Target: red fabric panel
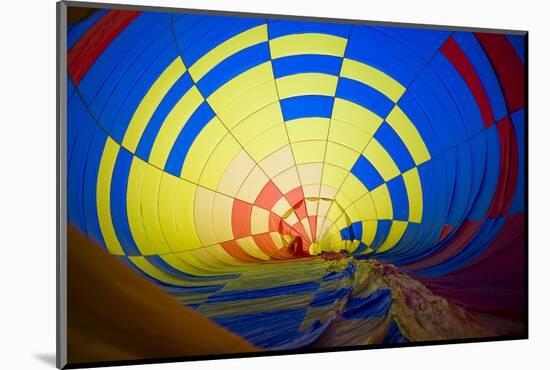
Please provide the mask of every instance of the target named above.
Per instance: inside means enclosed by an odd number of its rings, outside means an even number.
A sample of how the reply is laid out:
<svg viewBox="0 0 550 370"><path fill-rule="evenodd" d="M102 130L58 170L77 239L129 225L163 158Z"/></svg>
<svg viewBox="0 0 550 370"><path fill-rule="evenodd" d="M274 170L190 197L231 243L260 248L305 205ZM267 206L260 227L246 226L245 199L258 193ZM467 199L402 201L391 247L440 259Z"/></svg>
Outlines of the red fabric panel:
<svg viewBox="0 0 550 370"><path fill-rule="evenodd" d="M507 214L512 204L516 187L518 172L518 148L515 130L508 116L497 123L500 145L500 172L496 190L488 211L488 217L492 218Z"/></svg>
<svg viewBox="0 0 550 370"><path fill-rule="evenodd" d="M251 235L251 223L252 205L237 199L235 199L233 204L232 213L232 229L233 235L236 239Z"/></svg>
<svg viewBox="0 0 550 370"><path fill-rule="evenodd" d="M487 94L473 66L464 52L452 37L450 37L441 48L441 51L446 58L450 61L460 74L468 86L473 95L480 110L485 127L488 127L494 123L494 117Z"/></svg>
<svg viewBox="0 0 550 370"><path fill-rule="evenodd" d="M78 84L97 59L111 43L141 12L140 11L110 10L93 25L72 47L68 52L67 61L68 72L74 83Z"/></svg>
<svg viewBox="0 0 550 370"><path fill-rule="evenodd" d="M254 235L253 238L256 244L262 251L263 252L270 257L274 256L278 251L278 249L269 233L264 233L262 234Z"/></svg>
<svg viewBox="0 0 550 370"><path fill-rule="evenodd" d="M300 221L299 221L292 225L292 227L293 229L298 232L300 237L303 239L304 242L308 247L311 242L307 234L303 225Z"/></svg>
<svg viewBox="0 0 550 370"><path fill-rule="evenodd" d="M232 240L230 241L224 242L220 244L225 251L230 255L239 261L255 263L261 262L261 260L251 256L246 253L240 246L236 241Z"/></svg>
<svg viewBox="0 0 550 370"><path fill-rule="evenodd" d="M264 187L256 199L255 204L256 205L265 209L271 210L272 208L283 195L274 183L270 180Z"/></svg>
<svg viewBox="0 0 550 370"><path fill-rule="evenodd" d="M481 221L467 221L466 219L448 243L446 247L429 257L415 263L403 266L403 269L409 271L422 269L433 266L448 260L463 250L477 233L481 225Z"/></svg>
<svg viewBox="0 0 550 370"><path fill-rule="evenodd" d="M445 239L451 232L454 228L454 226L444 224L441 230L441 231L439 239L439 242Z"/></svg>
<svg viewBox="0 0 550 370"><path fill-rule="evenodd" d="M311 234L314 241L316 240L317 226L317 216L309 216L308 219L310 227Z"/></svg>
<svg viewBox="0 0 550 370"><path fill-rule="evenodd" d="M525 83L524 66L521 60L515 51L512 45L504 34L474 33L491 62L504 91L505 99L510 113L517 111L525 106Z"/></svg>
<svg viewBox="0 0 550 370"><path fill-rule="evenodd" d="M525 312L525 249L524 226L524 214L516 214L507 217L501 231L493 241L479 257L464 268L442 277L415 277L435 293L454 303L474 311L503 316L519 320L523 319Z"/></svg>
<svg viewBox="0 0 550 370"><path fill-rule="evenodd" d="M305 201L302 200L302 201L297 204L292 207L294 207L294 211L299 220L306 218L307 218L307 209Z"/></svg>

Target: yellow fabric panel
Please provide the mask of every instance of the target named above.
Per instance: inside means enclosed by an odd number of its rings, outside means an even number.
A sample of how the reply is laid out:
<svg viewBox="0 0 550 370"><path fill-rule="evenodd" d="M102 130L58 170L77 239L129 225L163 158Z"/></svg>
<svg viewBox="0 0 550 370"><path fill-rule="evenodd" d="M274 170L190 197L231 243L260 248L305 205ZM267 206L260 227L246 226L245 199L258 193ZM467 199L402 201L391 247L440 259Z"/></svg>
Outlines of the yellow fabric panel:
<svg viewBox="0 0 550 370"><path fill-rule="evenodd" d="M333 202L331 201L321 199L316 203L318 203L317 210L317 215L319 216L323 216L323 217L327 214L329 209Z"/></svg>
<svg viewBox="0 0 550 370"><path fill-rule="evenodd" d="M300 220L301 224L302 224L307 236L311 241L313 237L311 233L311 229L309 221L307 217L304 218Z"/></svg>
<svg viewBox="0 0 550 370"><path fill-rule="evenodd" d="M380 117L373 112L355 103L339 98L335 98L335 100L332 114L332 118L349 123L373 136L383 121L383 118Z"/></svg>
<svg viewBox="0 0 550 370"><path fill-rule="evenodd" d="M274 81L270 81L254 87L238 96L239 97L228 104L222 109L217 111L218 116L227 128L231 129L255 112L273 103L278 101L277 93L277 89Z"/></svg>
<svg viewBox="0 0 550 370"><path fill-rule="evenodd" d="M141 213L143 220L143 224L150 243L151 250L156 254L163 254L172 252L164 236L161 228L159 210L159 197L160 185L163 172L154 166L147 165L144 174L141 195Z"/></svg>
<svg viewBox="0 0 550 370"><path fill-rule="evenodd" d="M404 221L393 221L388 235L386 239L382 244L377 250L377 252L382 252L387 251L394 247L401 239L407 228L408 222Z"/></svg>
<svg viewBox="0 0 550 370"><path fill-rule="evenodd" d="M291 120L286 122L287 131L291 142L305 141L310 140L326 140L328 134L330 122L329 118L311 117L307 117Z"/></svg>
<svg viewBox="0 0 550 370"><path fill-rule="evenodd" d="M272 208L271 211L277 215L282 217L286 212L292 208L292 207L286 198L282 197L282 198L278 200Z"/></svg>
<svg viewBox="0 0 550 370"><path fill-rule="evenodd" d="M336 194L335 199L339 206L345 209L351 205L352 203L352 201L348 195L341 191L340 191Z"/></svg>
<svg viewBox="0 0 550 370"><path fill-rule="evenodd" d="M230 56L244 49L268 40L267 25L263 24L240 33L218 45L203 56L188 69L195 82L199 80L214 67Z"/></svg>
<svg viewBox="0 0 550 370"><path fill-rule="evenodd" d="M349 218L349 219L352 223L362 221L361 212L360 214L359 210L355 204L356 203L352 203L347 209L346 207L346 214ZM348 226L344 217L340 218L342 219L336 221L336 223L340 229L344 228L344 227Z"/></svg>
<svg viewBox="0 0 550 370"><path fill-rule="evenodd" d="M336 143L342 144L353 149L358 152L362 152L365 148L369 142L372 136L363 130L358 129L356 126L350 124L343 121L335 120L331 120L331 127L329 133L328 140L332 141Z"/></svg>
<svg viewBox="0 0 550 370"><path fill-rule="evenodd" d="M269 41L272 59L274 59L286 56L308 54L329 55L342 57L344 55L347 39L332 35L311 33L306 33L302 34L292 34L276 38Z"/></svg>
<svg viewBox="0 0 550 370"><path fill-rule="evenodd" d="M417 166L418 165L427 161L431 158L427 148L419 132L403 111L396 105L389 114L386 120L390 126L394 129L406 146Z"/></svg>
<svg viewBox="0 0 550 370"><path fill-rule="evenodd" d="M285 218L284 217L285 222L286 222L291 226L295 225L299 220L296 214L293 212Z"/></svg>
<svg viewBox="0 0 550 370"><path fill-rule="evenodd" d="M245 148L256 162L259 162L277 150L288 144L288 137L283 124L279 125L276 125L266 131L257 137L257 139L246 145Z"/></svg>
<svg viewBox="0 0 550 370"><path fill-rule="evenodd" d="M377 213L371 194L366 194L359 199L354 203L359 213L360 220L376 219Z"/></svg>
<svg viewBox="0 0 550 370"><path fill-rule="evenodd" d="M196 185L183 180L178 182L178 186L176 194L175 210L174 215L178 233L184 242L178 245L178 251L184 251L202 246L202 244L197 233L194 220L194 214L195 194L197 189ZM177 250L173 246L172 250Z"/></svg>
<svg viewBox="0 0 550 370"><path fill-rule="evenodd" d="M205 255L208 255L203 251L204 247L199 249L195 249L180 253L177 253L176 256L187 263L196 267L201 270L208 272L208 275L217 274L224 274L228 272L213 265L216 265L209 260L204 258Z"/></svg>
<svg viewBox="0 0 550 370"><path fill-rule="evenodd" d="M393 209L390 194L386 184L382 184L382 185L371 191L370 193L375 204L376 210L376 219L383 220L389 220L393 219Z"/></svg>
<svg viewBox="0 0 550 370"><path fill-rule="evenodd" d="M107 247L109 253L117 255L125 255L124 251L121 246L116 234L112 220L110 202L110 196L112 176L118 154L120 147L111 137L108 137L103 151L98 172L96 202L98 215L98 219L102 235Z"/></svg>
<svg viewBox="0 0 550 370"><path fill-rule="evenodd" d="M319 227L318 225L319 235L318 240L322 241L326 238L327 238L329 230L333 223L331 219L330 221L327 217L323 217Z"/></svg>
<svg viewBox="0 0 550 370"><path fill-rule="evenodd" d="M338 233L333 234L329 237L323 239L320 243L323 251L339 251L340 247L343 243L341 236L338 231Z"/></svg>
<svg viewBox="0 0 550 370"><path fill-rule="evenodd" d="M320 189L320 185L318 184L310 184L308 185L303 185L302 188L304 195L304 197L313 197L317 198L319 195Z"/></svg>
<svg viewBox="0 0 550 370"><path fill-rule="evenodd" d="M131 119L123 139L122 146L134 154L143 133L153 114L162 100L177 80L185 73L186 69L179 55L173 61L161 74L158 78L152 85L145 95L135 111Z"/></svg>
<svg viewBox="0 0 550 370"><path fill-rule="evenodd" d="M325 155L326 141L303 141L301 142L293 143L292 148L297 165L298 164L308 163L323 162L324 156Z"/></svg>
<svg viewBox="0 0 550 370"><path fill-rule="evenodd" d="M323 169L322 184L337 189L339 188L349 173L349 171L337 166L327 163L325 163ZM327 157L328 155L328 147L327 149Z"/></svg>
<svg viewBox="0 0 550 370"><path fill-rule="evenodd" d="M216 190L221 179L228 165L242 149L242 148L232 136L228 133L214 149L204 168L200 178L199 184L213 190ZM204 156L207 153L203 153Z"/></svg>
<svg viewBox="0 0 550 370"><path fill-rule="evenodd" d="M349 252L349 253L353 253L358 247L360 243L360 241L358 240L343 240L341 250L345 250Z"/></svg>
<svg viewBox="0 0 550 370"><path fill-rule="evenodd" d="M327 144L327 148L326 153L325 162L335 165L349 171L353 166L359 157L361 153L355 151L350 148L346 146L335 143L329 141Z"/></svg>
<svg viewBox="0 0 550 370"><path fill-rule="evenodd" d="M222 125L217 117L214 117L202 130L193 142L188 152L182 168L180 176L185 179L193 182L198 183L201 174L209 158L208 153L212 153L228 132L226 128Z"/></svg>
<svg viewBox="0 0 550 370"><path fill-rule="evenodd" d="M377 90L386 96L394 102L397 102L406 90L400 83L380 70L363 63L350 59L344 58L340 75L343 77L349 78L363 83Z"/></svg>
<svg viewBox="0 0 550 370"><path fill-rule="evenodd" d="M224 172L217 189L220 192L234 197L238 192L242 183L256 165L256 164L245 150L241 150L228 165Z"/></svg>
<svg viewBox="0 0 550 370"><path fill-rule="evenodd" d="M354 202L363 196L368 193L368 190L362 182L353 175L347 176L340 189L340 191L347 195L352 202Z"/></svg>
<svg viewBox="0 0 550 370"><path fill-rule="evenodd" d="M262 260L268 260L271 258L268 256L262 251L260 249L256 244L251 236L250 236L236 240L237 242L246 253L251 256Z"/></svg>
<svg viewBox="0 0 550 370"><path fill-rule="evenodd" d="M219 259L219 255L210 251L211 247L202 248L189 251L188 253L194 256L198 260L204 261L208 261L208 263L214 271L221 271L230 272L235 271L235 267Z"/></svg>
<svg viewBox="0 0 550 370"><path fill-rule="evenodd" d="M370 246L373 242L376 235L377 227L378 223L377 220L367 220L362 222L362 241L365 245Z"/></svg>
<svg viewBox="0 0 550 370"><path fill-rule="evenodd" d="M241 121L237 126L232 129L232 132L237 140L243 145L245 145L262 133L276 124L283 123L283 118L279 102L277 101L258 110Z"/></svg>
<svg viewBox="0 0 550 370"><path fill-rule="evenodd" d="M342 240L340 231L336 225L337 224L332 224L327 233L327 237L337 242L341 242Z"/></svg>
<svg viewBox="0 0 550 370"><path fill-rule="evenodd" d="M253 206L252 210L251 219L251 230L252 234L259 234L264 233L269 231L269 211L259 207Z"/></svg>
<svg viewBox="0 0 550 370"><path fill-rule="evenodd" d="M299 177L301 181L302 185L314 184L318 184L320 182L321 178L323 163L309 163L307 164L301 164L297 166Z"/></svg>
<svg viewBox="0 0 550 370"><path fill-rule="evenodd" d="M253 203L265 185L269 180L259 167L256 166L250 173L241 186L240 190L237 194L237 198L249 203Z"/></svg>
<svg viewBox="0 0 550 370"><path fill-rule="evenodd" d="M177 208L176 197L178 185L182 180L168 173L162 172L158 198L158 215L163 234L171 250L181 250L184 240L179 234L176 223L175 212Z"/></svg>
<svg viewBox="0 0 550 370"><path fill-rule="evenodd" d="M159 256L162 260L175 269L179 271L197 276L208 276L209 272L187 261L181 257L181 254L175 255L177 254L168 254Z"/></svg>
<svg viewBox="0 0 550 370"><path fill-rule="evenodd" d="M188 120L194 112L204 100L197 88L194 85L177 103L167 116L160 129L151 150L149 162L158 167L163 169L174 144L178 136Z"/></svg>
<svg viewBox="0 0 550 370"><path fill-rule="evenodd" d="M212 213L212 219L215 233L217 241L220 242L234 239L232 228L232 216L233 198L217 193L214 198Z"/></svg>
<svg viewBox="0 0 550 370"><path fill-rule="evenodd" d="M418 223L422 222L423 206L423 201L422 188L420 178L418 173L418 169L416 167L404 173L403 174L403 179L405 183L409 204L409 216L408 218L409 222Z"/></svg>
<svg viewBox="0 0 550 370"><path fill-rule="evenodd" d="M363 153L364 155L369 161L376 169L385 181L388 181L393 178L399 175L400 171L393 159L380 143L374 138L372 138Z"/></svg>
<svg viewBox="0 0 550 370"><path fill-rule="evenodd" d="M297 171L296 167L291 167L278 175L272 178L273 183L277 186L282 193L285 194L292 190L301 185L300 179Z"/></svg>
<svg viewBox="0 0 550 370"><path fill-rule="evenodd" d="M323 225L325 224L326 218L327 217L317 215L317 226L315 238L318 241L322 239L323 235Z"/></svg>
<svg viewBox="0 0 550 370"><path fill-rule="evenodd" d="M323 184L321 186L320 193L320 197L323 198L333 199L337 191L337 188ZM321 201L327 203L327 201L323 200ZM323 178L325 178L324 173L323 174Z"/></svg>
<svg viewBox="0 0 550 370"><path fill-rule="evenodd" d="M141 199L141 195L145 172L147 167L147 163L139 158L134 156L132 162L128 178L127 195L126 201L128 221L132 236L141 254L148 255L159 254L149 239L144 226L143 220Z"/></svg>
<svg viewBox="0 0 550 370"><path fill-rule="evenodd" d="M348 217L346 218L343 214L339 219L335 220L334 225L340 230L344 228L349 226L349 222L355 222L360 221L358 212L357 211L356 207L352 204L346 209L346 211L345 215Z"/></svg>
<svg viewBox="0 0 550 370"><path fill-rule="evenodd" d="M244 72L226 83L216 90L212 95L207 98L207 101L216 112L220 111L227 105L244 93L254 87L270 81L274 80L271 62L267 61Z"/></svg>
<svg viewBox="0 0 550 370"><path fill-rule="evenodd" d="M288 75L277 79L276 82L279 94L279 98L282 99L298 96L309 95L335 96L338 79L338 76L320 73L300 73L298 74Z"/></svg>
<svg viewBox="0 0 550 370"><path fill-rule="evenodd" d="M221 246L217 244L218 245L211 246L204 248L206 252L220 262L222 266L230 265L231 266L241 266L243 263L239 261L226 252Z"/></svg>
<svg viewBox="0 0 550 370"><path fill-rule="evenodd" d="M173 285L178 286L185 286L184 281L174 276L163 271L152 264L144 257L140 256L128 256L129 260L139 269L148 275L162 282Z"/></svg>
<svg viewBox="0 0 550 370"><path fill-rule="evenodd" d="M213 212L214 198L216 194L214 191L199 186L196 191L195 195L194 216L195 223L197 232L203 246L212 245L219 242L215 233L214 228Z"/></svg>
<svg viewBox="0 0 550 370"><path fill-rule="evenodd" d="M273 177L281 173L286 170L295 165L292 151L290 145L287 145L282 148L276 151L269 155L260 162L259 165L265 172L268 176Z"/></svg>
<svg viewBox="0 0 550 370"><path fill-rule="evenodd" d="M307 214L310 215L315 215L317 214L318 206L318 202L316 201L311 201L306 199L305 204L306 202L306 206ZM307 194L306 197L307 199Z"/></svg>
<svg viewBox="0 0 550 370"><path fill-rule="evenodd" d="M281 234L280 234L277 232L270 232L271 239L272 239L275 245L278 249L280 249L284 247L284 244L282 240Z"/></svg>

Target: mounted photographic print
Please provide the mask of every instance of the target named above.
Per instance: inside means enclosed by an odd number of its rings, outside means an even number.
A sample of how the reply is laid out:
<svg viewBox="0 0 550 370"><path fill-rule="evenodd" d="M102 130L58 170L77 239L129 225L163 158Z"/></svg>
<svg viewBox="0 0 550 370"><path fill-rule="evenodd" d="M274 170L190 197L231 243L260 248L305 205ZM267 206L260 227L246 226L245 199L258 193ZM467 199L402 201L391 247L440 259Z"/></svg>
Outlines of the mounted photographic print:
<svg viewBox="0 0 550 370"><path fill-rule="evenodd" d="M527 148L527 32L133 6L62 2L58 4L58 172L58 367L76 367L300 353L527 338Z"/></svg>

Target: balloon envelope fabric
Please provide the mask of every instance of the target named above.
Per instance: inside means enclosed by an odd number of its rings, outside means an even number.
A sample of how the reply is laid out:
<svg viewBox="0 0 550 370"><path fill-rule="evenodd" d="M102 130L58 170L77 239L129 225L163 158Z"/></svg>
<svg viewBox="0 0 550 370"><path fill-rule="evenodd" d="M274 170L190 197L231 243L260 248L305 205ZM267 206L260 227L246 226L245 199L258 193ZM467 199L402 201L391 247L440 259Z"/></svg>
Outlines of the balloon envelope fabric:
<svg viewBox="0 0 550 370"><path fill-rule="evenodd" d="M103 9L68 27L67 191L68 221L95 243L180 302L265 351L523 335L525 331L525 39L524 35L357 24L316 20L285 20L254 17Z"/></svg>

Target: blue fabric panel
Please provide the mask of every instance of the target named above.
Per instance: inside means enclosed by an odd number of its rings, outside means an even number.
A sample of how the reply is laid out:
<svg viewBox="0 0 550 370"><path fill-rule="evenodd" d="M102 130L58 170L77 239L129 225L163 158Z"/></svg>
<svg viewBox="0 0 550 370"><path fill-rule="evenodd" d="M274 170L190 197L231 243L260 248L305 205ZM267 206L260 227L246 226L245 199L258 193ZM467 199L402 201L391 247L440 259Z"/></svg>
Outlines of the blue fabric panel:
<svg viewBox="0 0 550 370"><path fill-rule="evenodd" d="M239 290L223 291L209 297L207 302L209 303L230 302L240 300L244 300L257 299L276 296L304 294L317 291L319 289L320 283L314 282L307 282L298 284L279 286L268 288L264 288L252 290Z"/></svg>
<svg viewBox="0 0 550 370"><path fill-rule="evenodd" d="M284 119L288 121L300 118L314 117L329 118L331 117L334 101L333 97L313 95L306 95L304 96L298 96L280 100L281 107Z"/></svg>
<svg viewBox="0 0 550 370"><path fill-rule="evenodd" d="M284 76L302 73L320 73L334 75L339 75L343 59L339 57L326 55L302 55L288 56L275 59L272 62L275 78L285 77Z"/></svg>
<svg viewBox="0 0 550 370"><path fill-rule="evenodd" d="M362 298L354 297L350 298L347 304L346 309L343 313L342 316L347 319L365 319L375 317L380 317L385 316L391 306L392 298L391 290L386 288L377 290L371 294L366 298Z"/></svg>

